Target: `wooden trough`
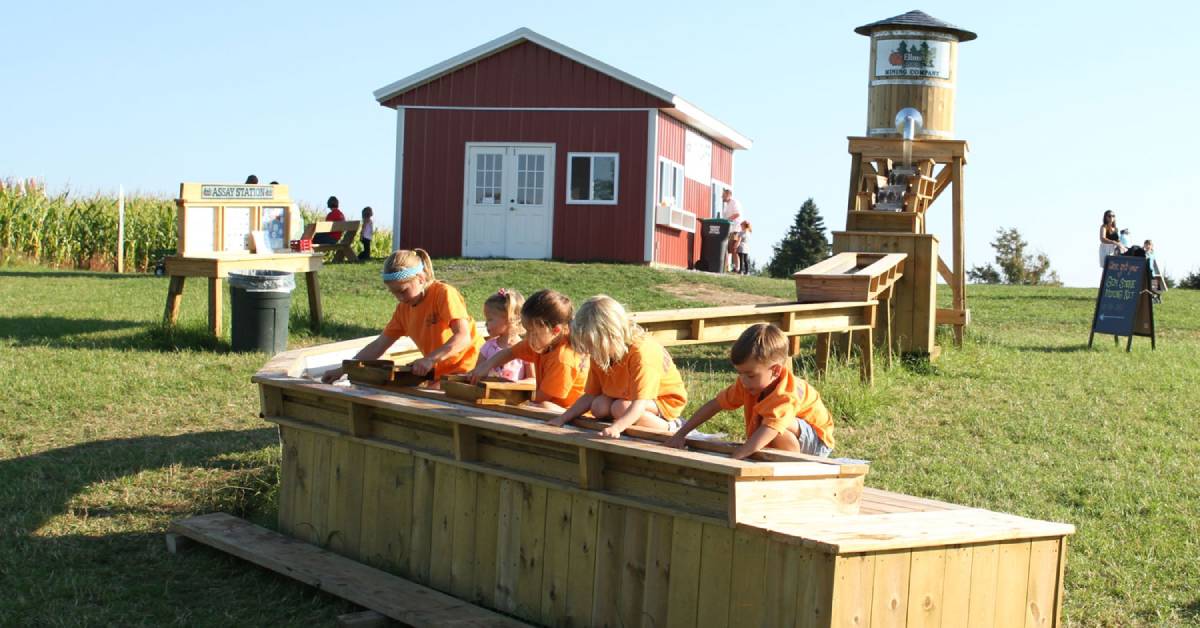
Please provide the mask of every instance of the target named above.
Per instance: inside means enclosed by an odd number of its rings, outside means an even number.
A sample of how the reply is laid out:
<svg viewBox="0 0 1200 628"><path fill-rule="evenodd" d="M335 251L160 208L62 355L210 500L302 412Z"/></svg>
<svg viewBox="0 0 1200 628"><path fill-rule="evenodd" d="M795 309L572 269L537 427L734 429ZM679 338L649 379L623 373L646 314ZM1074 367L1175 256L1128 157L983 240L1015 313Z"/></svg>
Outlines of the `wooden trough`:
<svg viewBox="0 0 1200 628"><path fill-rule="evenodd" d="M906 253L843 252L792 274L796 287L796 299L801 302L869 301L877 299L891 287L902 275Z"/></svg>
<svg viewBox="0 0 1200 628"><path fill-rule="evenodd" d="M282 353L256 374L265 419L279 426L283 450L279 500L280 531L457 597L537 624L572 626L886 626L1059 625L1066 538L1074 527L863 488L865 464L772 452L741 462L716 453L667 449L648 438L602 439L589 430L552 428L533 416L437 400L433 391L410 394L364 387L323 385L311 379L371 338Z"/></svg>

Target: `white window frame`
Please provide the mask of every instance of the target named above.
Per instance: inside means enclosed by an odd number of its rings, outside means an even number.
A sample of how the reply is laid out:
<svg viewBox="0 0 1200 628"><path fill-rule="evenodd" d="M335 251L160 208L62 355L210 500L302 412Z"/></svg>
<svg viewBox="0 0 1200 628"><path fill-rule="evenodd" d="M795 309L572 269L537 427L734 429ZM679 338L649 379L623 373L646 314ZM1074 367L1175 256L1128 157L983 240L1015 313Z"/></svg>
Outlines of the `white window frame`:
<svg viewBox="0 0 1200 628"><path fill-rule="evenodd" d="M711 179L710 188L710 208L711 214L710 218L718 218L722 217L723 207L723 202L722 197L725 190L733 191L731 185L719 180L714 177Z"/></svg>
<svg viewBox="0 0 1200 628"><path fill-rule="evenodd" d="M656 181L658 185L656 209L655 214L657 224L692 233L696 232L697 218L694 213L684 209L684 201L686 182L684 167L680 164L665 157L660 157L657 166L657 172ZM673 169L673 178L676 195L668 200L664 196L665 188L662 184L663 167L669 167Z"/></svg>
<svg viewBox="0 0 1200 628"><path fill-rule="evenodd" d="M617 205L619 200L619 186L620 172L619 153L611 152L567 152L567 175L565 183L565 203L569 205ZM577 157L589 157L590 173L593 177L589 179L588 193L590 197L594 191L594 157L613 157L614 164L613 201L592 199L580 200L571 198L573 175L573 159Z"/></svg>

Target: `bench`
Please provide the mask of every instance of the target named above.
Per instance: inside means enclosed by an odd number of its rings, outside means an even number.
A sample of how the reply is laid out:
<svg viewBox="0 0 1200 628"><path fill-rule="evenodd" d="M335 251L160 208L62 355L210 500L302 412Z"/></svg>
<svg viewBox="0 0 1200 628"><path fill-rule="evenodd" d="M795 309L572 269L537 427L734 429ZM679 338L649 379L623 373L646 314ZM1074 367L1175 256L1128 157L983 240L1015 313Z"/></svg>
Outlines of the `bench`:
<svg viewBox="0 0 1200 628"><path fill-rule="evenodd" d="M357 257L353 249L352 245L358 233L361 221L318 221L307 225L302 235L302 239L312 240L314 236L319 234L340 232L341 236L338 242L334 244L319 244L314 242L312 248L313 252L334 252L332 262L344 261L349 262L358 262Z"/></svg>

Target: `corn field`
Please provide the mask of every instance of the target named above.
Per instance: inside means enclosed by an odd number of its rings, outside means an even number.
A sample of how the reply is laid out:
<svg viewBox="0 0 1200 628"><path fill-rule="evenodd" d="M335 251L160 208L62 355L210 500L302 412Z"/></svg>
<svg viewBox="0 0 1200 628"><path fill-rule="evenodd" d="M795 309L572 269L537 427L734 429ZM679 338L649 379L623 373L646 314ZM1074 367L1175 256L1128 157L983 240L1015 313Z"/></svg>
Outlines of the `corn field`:
<svg viewBox="0 0 1200 628"><path fill-rule="evenodd" d="M23 181L0 180L0 264L21 258L51 265L91 269L114 269L118 236L118 198L101 196L72 198L69 192L53 195L47 194L43 183L31 179ZM176 249L175 204L171 199L142 196L126 197L124 257L127 270L146 271L160 258Z"/></svg>
<svg viewBox="0 0 1200 628"><path fill-rule="evenodd" d="M115 269L118 234L118 198L98 195L74 198L67 191L56 195L47 194L44 183L34 179L22 180L0 180L0 264L24 260L55 266L88 269ZM125 203L125 230L124 253L126 270L145 271L152 269L158 260L175 252L177 246L176 207L173 199L144 196L128 196ZM385 258L391 251L391 232L378 229L372 241L372 257ZM306 222L322 219L322 215L306 204L300 203L300 212Z"/></svg>

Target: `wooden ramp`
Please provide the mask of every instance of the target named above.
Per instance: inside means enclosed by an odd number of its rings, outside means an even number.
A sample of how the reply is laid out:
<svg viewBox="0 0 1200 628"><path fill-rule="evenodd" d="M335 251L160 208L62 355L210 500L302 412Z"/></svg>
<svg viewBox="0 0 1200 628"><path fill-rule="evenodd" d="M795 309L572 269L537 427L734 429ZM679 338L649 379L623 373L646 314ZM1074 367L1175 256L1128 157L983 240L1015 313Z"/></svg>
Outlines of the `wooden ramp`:
<svg viewBox="0 0 1200 628"><path fill-rule="evenodd" d="M277 533L224 513L213 513L172 522L168 534L169 546L172 534L186 537L269 569L414 627L523 627L527 624L324 550L320 548Z"/></svg>

